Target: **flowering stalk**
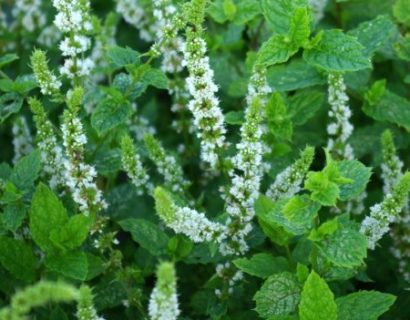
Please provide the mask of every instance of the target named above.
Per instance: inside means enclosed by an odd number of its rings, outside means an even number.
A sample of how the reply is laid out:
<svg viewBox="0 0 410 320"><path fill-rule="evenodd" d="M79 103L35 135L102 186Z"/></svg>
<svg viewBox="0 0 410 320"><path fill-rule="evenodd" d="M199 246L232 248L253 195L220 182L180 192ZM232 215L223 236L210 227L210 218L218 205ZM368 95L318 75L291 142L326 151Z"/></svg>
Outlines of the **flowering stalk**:
<svg viewBox="0 0 410 320"><path fill-rule="evenodd" d="M61 86L61 82L57 78L49 69L47 61L45 52L41 50L36 49L33 53L31 57L31 64L36 80L40 87L42 94L47 95L55 95L59 94L59 90Z"/></svg>
<svg viewBox="0 0 410 320"><path fill-rule="evenodd" d="M52 123L48 119L43 107L39 100L30 97L29 102L30 108L34 115L34 120L37 130L36 141L37 139L37 144L41 152L42 165L43 171L49 180L49 184L52 189L54 189L65 184L65 171L63 155L63 151L61 147L57 142L56 134L55 134Z"/></svg>
<svg viewBox="0 0 410 320"><path fill-rule="evenodd" d="M408 202L406 202L403 209L396 218L391 228L390 233L394 244L390 249L392 253L398 261L399 265L399 270L406 281L410 281L410 267L409 263L410 259L410 231L408 225L410 221L410 215ZM402 176L403 163L398 156L391 131L387 130L382 134L382 144L383 162L381 166L383 185L383 192L386 194L391 193L394 187L398 182Z"/></svg>
<svg viewBox="0 0 410 320"><path fill-rule="evenodd" d="M56 8L58 12L55 18L54 22L58 29L66 34L66 36L60 43L59 47L62 53L62 55L66 57L63 67L60 68L60 73L66 76L70 79L76 79L89 75L91 70L94 66L93 61L89 58L83 58L84 53L91 47L91 40L85 35L92 30L92 26L90 12L90 5L89 0L53 0L53 6Z"/></svg>
<svg viewBox="0 0 410 320"><path fill-rule="evenodd" d="M30 32L32 32L45 26L46 22L46 16L41 8L42 2L41 0L16 0L12 10L12 13L16 22L25 29Z"/></svg>
<svg viewBox="0 0 410 320"><path fill-rule="evenodd" d="M377 204L370 208L370 216L367 216L363 221L361 227L361 232L368 238L368 246L370 249L374 249L377 242L383 235L389 231L389 224L395 220L405 204L408 198L408 194L410 190L410 173L407 173L402 176L397 184L393 189L392 192L385 197L382 203Z"/></svg>
<svg viewBox="0 0 410 320"><path fill-rule="evenodd" d="M229 173L231 180L231 185L225 197L226 203L226 209L229 216L227 221L228 231L228 235L227 242L223 243L220 249L222 254L226 255L237 254L243 254L249 249L245 239L252 229L251 222L255 214L254 209L254 203L259 195L260 184L263 176L263 144L261 140L262 135L261 122L262 107L260 98L255 96L246 110L245 122L241 128L241 141L236 145L238 152L232 159L233 168Z"/></svg>
<svg viewBox="0 0 410 320"><path fill-rule="evenodd" d="M27 319L27 316L31 310L37 307L43 306L50 302L68 302L78 300L79 296L78 290L74 287L66 283L58 282L41 281L36 284L26 288L23 290L18 292L13 296L9 307L6 307L0 310L0 320L7 320L11 319L16 320L22 320Z"/></svg>
<svg viewBox="0 0 410 320"><path fill-rule="evenodd" d="M306 175L313 160L314 156L314 148L310 147L306 147L301 153L300 158L293 164L278 174L273 184L269 188L266 194L274 201L276 201L281 198L291 197L297 193L301 190L301 185Z"/></svg>
<svg viewBox="0 0 410 320"><path fill-rule="evenodd" d="M177 296L176 285L176 278L174 266L172 263L164 262L159 265L157 272L157 281L156 285L151 294L148 308L150 320L176 320L180 313Z"/></svg>
<svg viewBox="0 0 410 320"><path fill-rule="evenodd" d="M33 139L25 117L23 116L19 116L14 120L12 128L13 140L12 140L14 151L13 163L15 163L22 157L28 154L32 151L33 147L32 145Z"/></svg>
<svg viewBox="0 0 410 320"><path fill-rule="evenodd" d="M149 180L149 176L144 168L139 155L136 150L133 140L128 136L124 136L121 142L122 156L122 162L123 168L127 173L132 182L137 189L138 190L138 194L142 195L145 188L147 188L147 184Z"/></svg>
<svg viewBox="0 0 410 320"><path fill-rule="evenodd" d="M331 109L329 112L329 116L333 121L328 125L327 130L329 137L327 147L327 149L337 157L344 159L351 160L353 159L353 150L349 143L347 142L353 130L353 126L349 120L351 116L351 110L348 104L349 99L346 93L346 86L343 79L343 75L334 73L336 74L328 74L328 99Z"/></svg>
<svg viewBox="0 0 410 320"><path fill-rule="evenodd" d="M85 215L92 213L96 213L100 210L107 207L107 205L103 198L102 193L96 185L95 180L97 174L95 168L85 163L84 159L85 147L87 142L87 138L84 132L82 124L78 116L79 108L83 95L83 90L80 88L76 88L68 94L68 109L64 112L62 129L63 135L63 142L67 158L64 162L67 176L66 183L71 191L74 200L79 206L80 211Z"/></svg>
<svg viewBox="0 0 410 320"><path fill-rule="evenodd" d="M214 241L221 242L225 235L225 227L221 224L208 220L205 215L187 207L181 207L175 204L170 194L164 189L160 187L157 187L154 192L155 204L157 213L167 226L174 230L174 232L178 234L180 233L185 235L190 238L194 242Z"/></svg>
<svg viewBox="0 0 410 320"><path fill-rule="evenodd" d="M98 316L95 308L93 304L93 297L91 289L88 286L84 285L80 288L79 293L79 299L77 307L77 314L76 312L77 319L82 320L104 320L104 318Z"/></svg>
<svg viewBox="0 0 410 320"><path fill-rule="evenodd" d="M185 188L189 185L188 181L184 179L183 174L182 168L177 162L176 158L169 153L168 155L157 139L155 139L153 135L147 134L144 138L145 145L148 151L149 156L152 161L156 164L158 172L164 177L165 186L170 188L173 192L183 192Z"/></svg>
<svg viewBox="0 0 410 320"><path fill-rule="evenodd" d="M200 140L201 146L201 159L210 165L212 169L216 168L218 160L218 154L225 144L225 135L226 131L222 111L219 106L219 101L215 94L219 90L213 79L214 75L213 70L210 68L209 59L206 55L206 44L203 38L202 23L204 19L204 15L206 0L192 0L189 12L189 19L190 23L186 29L186 42L184 46L184 63L187 67L189 72L189 76L186 80L186 85L193 99L188 103L188 108L192 113L194 117L194 125L197 131L197 135Z"/></svg>

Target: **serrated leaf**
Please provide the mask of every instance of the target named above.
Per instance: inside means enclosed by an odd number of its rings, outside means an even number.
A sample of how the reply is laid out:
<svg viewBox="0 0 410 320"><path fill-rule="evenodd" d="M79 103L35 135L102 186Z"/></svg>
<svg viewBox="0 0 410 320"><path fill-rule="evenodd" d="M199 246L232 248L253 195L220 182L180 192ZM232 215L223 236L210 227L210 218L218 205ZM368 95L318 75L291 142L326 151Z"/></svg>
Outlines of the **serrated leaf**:
<svg viewBox="0 0 410 320"><path fill-rule="evenodd" d="M339 30L327 30L329 31L324 31L322 36L318 42L313 47L305 49L303 56L306 62L316 67L318 67L330 72L348 72L357 71L363 69L370 68L371 64L369 59L364 52L364 47L359 43L357 39L346 34Z"/></svg>
<svg viewBox="0 0 410 320"><path fill-rule="evenodd" d="M326 83L325 77L318 72L317 69L308 64L302 59L292 59L289 64L285 65L273 66L268 69L267 76L268 81L270 86L277 91L291 91L299 89Z"/></svg>
<svg viewBox="0 0 410 320"><path fill-rule="evenodd" d="M167 89L168 87L168 79L165 73L159 69L151 68L144 73L144 74L141 81L145 84L144 85L148 86L150 85L160 89Z"/></svg>
<svg viewBox="0 0 410 320"><path fill-rule="evenodd" d="M38 177L41 167L41 156L39 150L36 150L21 158L15 165L13 169L12 173L10 177L10 181L21 191L26 192L34 186L34 183Z"/></svg>
<svg viewBox="0 0 410 320"><path fill-rule="evenodd" d="M265 17L267 22L271 28L273 32L280 34L285 34L289 31L290 27L290 20L296 8L301 7L307 6L307 0L277 0L273 1L269 0L262 0L261 5L262 11Z"/></svg>
<svg viewBox="0 0 410 320"><path fill-rule="evenodd" d="M123 230L130 232L134 241L138 243L145 249L155 256L163 254L167 247L168 242L169 238L163 231L158 228L158 226L146 220L142 219L127 219L119 222L119 223Z"/></svg>
<svg viewBox="0 0 410 320"><path fill-rule="evenodd" d="M91 218L85 216L81 214L78 214L71 217L70 218L67 223L60 228L52 230L49 237L55 246L59 248L64 251L78 248L84 242L87 237L89 230L91 226Z"/></svg>
<svg viewBox="0 0 410 320"><path fill-rule="evenodd" d="M359 225L352 221L350 221L344 216L333 219L338 221L338 226L335 232L325 235L321 241L315 243L324 257L334 265L340 267L351 268L358 267L363 264L363 262L367 255L367 242L366 238L359 230Z"/></svg>
<svg viewBox="0 0 410 320"><path fill-rule="evenodd" d="M255 309L261 317L266 318L278 316L285 316L289 315L295 311L298 304L299 305L301 289L295 274L287 272L284 272L272 275L266 280L259 291L255 294L254 299L256 303L256 307Z"/></svg>
<svg viewBox="0 0 410 320"><path fill-rule="evenodd" d="M361 43L364 48L365 55L369 56L372 54L384 45L388 39L392 37L395 33L397 29L392 20L386 15L382 15L375 18L375 19L361 23L358 27L348 32L348 35L354 36Z"/></svg>
<svg viewBox="0 0 410 320"><path fill-rule="evenodd" d="M25 205L21 202L15 202L17 203L12 203L8 205L5 207L3 215L1 217L1 221L6 229L11 231L14 232L20 227L26 215L27 211L27 209Z"/></svg>
<svg viewBox="0 0 410 320"><path fill-rule="evenodd" d="M301 301L299 307L299 314L300 320L337 320L337 306L333 294L324 280L312 270L305 283L301 295Z"/></svg>
<svg viewBox="0 0 410 320"><path fill-rule="evenodd" d="M78 251L68 252L64 254L57 254L47 255L44 262L45 265L48 270L64 276L71 279L79 280L84 281L87 279L88 271L88 263L87 256L84 252Z"/></svg>
<svg viewBox="0 0 410 320"><path fill-rule="evenodd" d="M264 253L260 253L253 255L250 259L244 258L240 258L233 261L236 267L245 273L264 279L270 276L275 273L279 273L288 269L288 264L287 260L283 257L275 257L270 254Z"/></svg>
<svg viewBox="0 0 410 320"><path fill-rule="evenodd" d="M302 125L312 118L315 114L320 108L323 104L325 95L319 91L310 90L308 91L300 91L293 95L288 99L288 113L292 120L293 126L298 126Z"/></svg>
<svg viewBox="0 0 410 320"><path fill-rule="evenodd" d="M392 306L396 299L396 297L392 295L375 291L359 291L336 299L338 310L338 320L376 320Z"/></svg>
<svg viewBox="0 0 410 320"><path fill-rule="evenodd" d="M238 25L243 25L251 20L261 13L261 8L260 4L256 1L252 0L240 0L240 1L236 3L236 8L237 8L234 20L233 22Z"/></svg>
<svg viewBox="0 0 410 320"><path fill-rule="evenodd" d="M110 62L117 68L119 68L123 67L127 65L133 65L139 63L139 59L140 53L130 48L123 48L118 46L114 46L114 47L109 48L107 52L107 57Z"/></svg>
<svg viewBox="0 0 410 320"><path fill-rule="evenodd" d="M35 279L37 263L37 260L33 252L33 248L28 244L23 241L5 237L0 237L0 261L3 267L11 273L15 277L22 280L27 281L32 281Z"/></svg>
<svg viewBox="0 0 410 320"><path fill-rule="evenodd" d="M279 139L290 140L292 136L293 132L293 128L292 123L288 114L287 107L285 103L284 99L280 93L274 93L271 97L266 105L266 116L269 130L272 134Z"/></svg>
<svg viewBox="0 0 410 320"><path fill-rule="evenodd" d="M4 122L7 118L11 116L11 115L19 112L23 104L23 98L19 95L15 93L11 92L7 93L0 96L0 123Z"/></svg>
<svg viewBox="0 0 410 320"><path fill-rule="evenodd" d="M382 82L378 81L373 84L373 85L366 95L366 102L363 107L363 111L369 116L378 121L386 121L395 124L404 128L408 131L410 131L410 101L386 89L378 88Z"/></svg>
<svg viewBox="0 0 410 320"><path fill-rule="evenodd" d="M55 194L44 184L40 183L37 188L33 196L29 214L30 224L29 224L32 237L38 246L44 251L48 252L54 250L55 246L49 237L52 232L61 228L67 223L68 219L66 210Z"/></svg>
<svg viewBox="0 0 410 320"><path fill-rule="evenodd" d="M343 201L356 198L365 190L371 176L371 168L367 167L360 162L356 160L346 160L338 163L338 167L342 176L350 179L353 181L350 183L344 184L340 186L340 199Z"/></svg>
<svg viewBox="0 0 410 320"><path fill-rule="evenodd" d="M91 123L93 127L100 135L117 126L123 123L128 119L132 112L131 106L129 102L125 100L120 100L114 99L109 97L101 101L97 106L92 115L91 119Z"/></svg>
<svg viewBox="0 0 410 320"><path fill-rule="evenodd" d="M258 199L255 204L255 210L258 220L259 224L264 232L270 239L272 241L280 245L285 245L293 235L284 230L284 228L279 225L271 219L270 215L271 211L275 209L275 203L271 199L267 197L262 195Z"/></svg>

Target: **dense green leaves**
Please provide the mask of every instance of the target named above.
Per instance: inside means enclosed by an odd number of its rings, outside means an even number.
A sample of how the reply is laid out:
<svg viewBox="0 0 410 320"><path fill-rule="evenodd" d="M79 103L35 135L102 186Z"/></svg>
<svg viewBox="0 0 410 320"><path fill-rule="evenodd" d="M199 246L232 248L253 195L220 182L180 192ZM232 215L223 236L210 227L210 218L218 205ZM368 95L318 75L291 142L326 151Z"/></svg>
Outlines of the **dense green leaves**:
<svg viewBox="0 0 410 320"><path fill-rule="evenodd" d="M124 48L117 46L115 46L108 49L107 53L107 57L110 62L117 68L120 68L129 65L137 64L139 62L139 58L140 54L136 51L131 49L132 48Z"/></svg>
<svg viewBox="0 0 410 320"><path fill-rule="evenodd" d="M313 270L308 277L303 287L299 309L299 314L300 320L337 320L337 306L332 292L325 281L316 273Z"/></svg>
<svg viewBox="0 0 410 320"><path fill-rule="evenodd" d="M10 181L18 188L23 192L27 191L34 186L34 183L38 177L41 167L41 157L39 151L33 151L28 155L22 158L18 161L14 167L10 177Z"/></svg>
<svg viewBox="0 0 410 320"><path fill-rule="evenodd" d="M11 92L11 93L2 94L0 97L0 123L4 122L5 120L13 114L18 113L22 107L23 103L23 99L20 95Z"/></svg>
<svg viewBox="0 0 410 320"><path fill-rule="evenodd" d="M266 318L278 316L285 316L289 315L295 311L298 304L299 305L301 288L295 275L288 272L283 272L271 276L266 280L259 291L255 294L254 299L256 303L256 310L260 316Z"/></svg>
<svg viewBox="0 0 410 320"><path fill-rule="evenodd" d="M355 198L361 194L365 189L370 179L371 175L371 169L365 166L361 162L354 160L345 160L338 163L338 168L342 176L346 178L351 180L351 182L344 184L340 186L340 200L344 201Z"/></svg>
<svg viewBox="0 0 410 320"><path fill-rule="evenodd" d="M55 254L47 255L45 261L44 260L45 265L48 270L72 279L85 281L87 279L88 271L88 263L87 256L84 252L76 251L67 253L63 254Z"/></svg>
<svg viewBox="0 0 410 320"><path fill-rule="evenodd" d="M305 50L303 56L308 63L314 66L330 72L349 72L369 68L371 67L370 61L364 52L364 48L356 38L345 34L339 30L329 30L324 32L318 36L318 39L315 39L308 49Z"/></svg>

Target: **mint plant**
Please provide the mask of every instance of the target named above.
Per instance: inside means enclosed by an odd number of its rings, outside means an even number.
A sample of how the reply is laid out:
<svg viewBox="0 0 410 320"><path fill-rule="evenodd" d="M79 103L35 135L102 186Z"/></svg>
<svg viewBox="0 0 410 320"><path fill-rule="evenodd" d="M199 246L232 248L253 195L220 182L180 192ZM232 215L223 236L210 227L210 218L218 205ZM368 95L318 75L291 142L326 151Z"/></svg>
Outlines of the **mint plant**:
<svg viewBox="0 0 410 320"><path fill-rule="evenodd" d="M410 123L409 79L410 43L410 0L317 0L118 0L108 1L86 0L5 0L0 6L0 320L49 319L113 320L118 319L173 320L243 320L254 319L345 320L408 319L410 267L410 177L408 156Z"/></svg>

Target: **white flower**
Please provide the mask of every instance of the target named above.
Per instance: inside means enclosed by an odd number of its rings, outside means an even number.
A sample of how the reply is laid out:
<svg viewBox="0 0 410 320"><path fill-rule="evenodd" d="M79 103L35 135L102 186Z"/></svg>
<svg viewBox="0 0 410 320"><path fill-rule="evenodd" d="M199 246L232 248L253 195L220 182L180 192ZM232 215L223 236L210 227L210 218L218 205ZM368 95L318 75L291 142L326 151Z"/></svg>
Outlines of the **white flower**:
<svg viewBox="0 0 410 320"><path fill-rule="evenodd" d="M349 99L346 93L346 88L342 74L328 74L328 100L331 108L328 114L332 122L327 126L327 130L329 137L327 147L329 150L342 159L352 160L354 156L353 154L353 150L349 143L347 142L353 131L353 126L349 120L351 116L351 111L348 103Z"/></svg>
<svg viewBox="0 0 410 320"><path fill-rule="evenodd" d="M150 320L176 320L180 314L178 303L176 288L176 284L175 273L173 265L169 263L165 262L159 266L157 273L157 277L158 279L156 285L151 294L149 302L148 311Z"/></svg>
<svg viewBox="0 0 410 320"><path fill-rule="evenodd" d="M45 26L46 22L46 16L44 11L41 7L42 3L41 0L16 0L12 10L12 13L16 22L23 28L30 32L32 32Z"/></svg>
<svg viewBox="0 0 410 320"><path fill-rule="evenodd" d="M224 147L226 130L224 124L224 118L221 110L219 106L219 101L215 95L218 89L213 79L213 72L210 67L209 62L209 58L205 56L206 52L206 48L205 41L192 33L188 38L184 48L184 64L186 64L189 72L189 76L186 80L186 86L193 99L188 103L188 108L192 113L194 117L194 125L197 131L197 135L201 143L201 159L212 167L216 169L218 157L218 150Z"/></svg>

